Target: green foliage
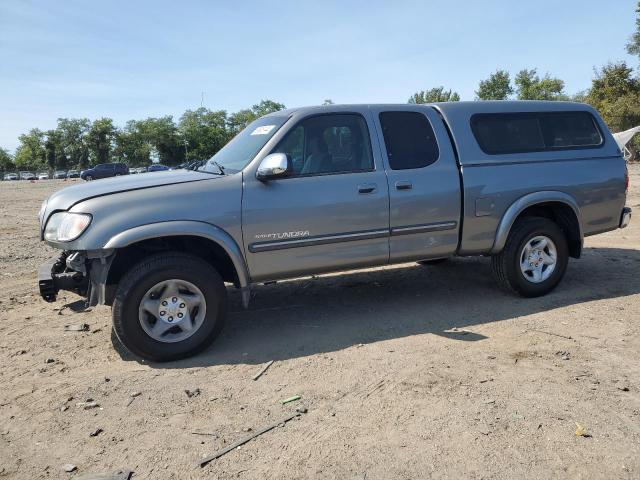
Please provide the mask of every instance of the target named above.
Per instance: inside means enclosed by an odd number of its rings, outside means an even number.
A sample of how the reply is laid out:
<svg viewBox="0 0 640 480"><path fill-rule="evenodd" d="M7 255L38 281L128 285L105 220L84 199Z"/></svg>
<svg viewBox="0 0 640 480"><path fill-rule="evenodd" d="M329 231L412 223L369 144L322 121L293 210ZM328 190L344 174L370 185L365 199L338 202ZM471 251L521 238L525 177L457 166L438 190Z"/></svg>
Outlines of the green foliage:
<svg viewBox="0 0 640 480"><path fill-rule="evenodd" d="M89 150L90 158L93 165L109 162L110 155L113 148L116 137L117 130L113 124L112 118L102 118L94 121L86 135L86 143Z"/></svg>
<svg viewBox="0 0 640 480"><path fill-rule="evenodd" d="M640 124L640 81L633 74L633 70L623 62L608 64L597 71L593 80L591 89L586 97L586 101L597 109L612 131L622 131Z"/></svg>
<svg viewBox="0 0 640 480"><path fill-rule="evenodd" d="M460 101L460 97L458 93L451 90L445 91L443 86L436 87L429 90L416 92L409 98L408 103L413 104L420 104L440 102Z"/></svg>
<svg viewBox="0 0 640 480"><path fill-rule="evenodd" d="M59 118L57 129L61 136L62 147L68 160L67 165L68 168L79 168L83 169L88 167L89 161L89 149L87 143L87 134L92 125L88 119L73 119Z"/></svg>
<svg viewBox="0 0 640 480"><path fill-rule="evenodd" d="M480 81L479 87L476 92L477 99L482 100L505 100L515 92L511 85L510 74L504 70L498 70L491 74L488 79Z"/></svg>
<svg viewBox="0 0 640 480"><path fill-rule="evenodd" d="M516 86L516 92L519 100L568 100L569 98L564 92L564 81L557 78L553 78L547 73L542 79L538 76L536 68L529 70L525 69L519 72L516 76L514 82Z"/></svg>
<svg viewBox="0 0 640 480"><path fill-rule="evenodd" d="M334 105L334 103L332 99L325 99L322 104L323 105Z"/></svg>
<svg viewBox="0 0 640 480"><path fill-rule="evenodd" d="M639 56L640 58L640 0L637 5L636 12L636 30L626 47L629 54Z"/></svg>
<svg viewBox="0 0 640 480"><path fill-rule="evenodd" d="M256 119L264 115L282 110L286 108L285 105L271 100L262 100L261 102L255 105L250 109L241 110L229 116L229 121L228 123L231 134L234 135L246 127L250 123Z"/></svg>
<svg viewBox="0 0 640 480"><path fill-rule="evenodd" d="M209 158L224 146L231 137L227 128L227 114L225 110L213 111L202 107L196 110L187 110L181 117L178 125L178 129L180 133L180 141L185 149L187 160L204 160Z"/></svg>
<svg viewBox="0 0 640 480"><path fill-rule="evenodd" d="M44 133L38 129L32 129L26 134L21 135L19 138L20 143L16 151L15 158L15 165L18 170L40 170L46 168L46 154L44 146Z"/></svg>
<svg viewBox="0 0 640 480"><path fill-rule="evenodd" d="M0 148L0 171L5 172L14 170L15 166L13 162L13 158L10 154L6 149Z"/></svg>
<svg viewBox="0 0 640 480"><path fill-rule="evenodd" d="M55 129L57 130L50 130L46 132L46 138L44 145L46 157L46 161L48 169L51 170L66 169L67 167L68 161L63 143L62 131Z"/></svg>

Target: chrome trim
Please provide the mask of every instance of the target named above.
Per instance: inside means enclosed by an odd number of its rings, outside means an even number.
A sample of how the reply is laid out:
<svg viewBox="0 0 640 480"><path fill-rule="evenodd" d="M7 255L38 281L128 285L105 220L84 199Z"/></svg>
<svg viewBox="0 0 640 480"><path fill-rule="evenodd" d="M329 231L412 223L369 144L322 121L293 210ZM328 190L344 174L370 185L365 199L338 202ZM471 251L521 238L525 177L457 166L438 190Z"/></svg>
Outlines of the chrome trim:
<svg viewBox="0 0 640 480"><path fill-rule="evenodd" d="M329 244L378 238L389 237L389 230L377 230L349 233L320 236L309 237L301 239L266 242L259 242L250 244L248 248L251 253L255 253L285 249Z"/></svg>
<svg viewBox="0 0 640 480"><path fill-rule="evenodd" d="M455 229L458 222L452 221L450 222L436 223L420 225L409 226L403 227L396 227L391 229L391 235L394 236L411 234L418 233L430 232L448 230Z"/></svg>

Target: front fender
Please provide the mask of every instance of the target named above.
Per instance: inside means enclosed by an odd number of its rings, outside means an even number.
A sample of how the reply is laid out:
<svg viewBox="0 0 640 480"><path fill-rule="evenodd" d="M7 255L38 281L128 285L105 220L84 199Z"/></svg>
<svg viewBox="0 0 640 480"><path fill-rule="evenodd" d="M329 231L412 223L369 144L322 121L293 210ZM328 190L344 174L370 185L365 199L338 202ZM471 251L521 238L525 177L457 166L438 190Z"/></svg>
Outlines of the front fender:
<svg viewBox="0 0 640 480"><path fill-rule="evenodd" d="M565 204L572 208L577 218L579 229L579 237L581 241L583 238L582 220L579 206L574 198L570 195L564 192L558 191L540 191L525 195L514 202L505 212L497 229L493 246L490 252L492 254L497 254L504 248L510 231L515 221L518 217L526 208L539 204L551 202L557 202Z"/></svg>
<svg viewBox="0 0 640 480"><path fill-rule="evenodd" d="M155 238L171 236L199 236L210 240L221 246L232 261L238 277L239 285L244 291L249 285L249 275L242 251L232 237L224 230L214 225L199 221L165 221L134 227L123 231L110 238L102 248L107 249L119 249L144 240Z"/></svg>

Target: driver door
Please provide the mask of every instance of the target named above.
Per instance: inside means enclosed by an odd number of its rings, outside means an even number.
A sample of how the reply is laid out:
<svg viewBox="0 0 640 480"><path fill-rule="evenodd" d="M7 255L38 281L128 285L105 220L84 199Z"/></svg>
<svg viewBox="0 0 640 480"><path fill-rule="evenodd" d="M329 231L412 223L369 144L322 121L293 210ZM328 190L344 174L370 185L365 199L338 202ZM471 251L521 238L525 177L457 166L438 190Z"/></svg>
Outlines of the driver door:
<svg viewBox="0 0 640 480"><path fill-rule="evenodd" d="M309 116L295 124L271 153L286 153L293 162L293 172L290 176L268 181L260 181L251 174L244 177L242 216L244 246L252 281L263 281L387 263L389 255L389 206L387 182L378 148L373 150L370 134L374 129L363 111Z"/></svg>

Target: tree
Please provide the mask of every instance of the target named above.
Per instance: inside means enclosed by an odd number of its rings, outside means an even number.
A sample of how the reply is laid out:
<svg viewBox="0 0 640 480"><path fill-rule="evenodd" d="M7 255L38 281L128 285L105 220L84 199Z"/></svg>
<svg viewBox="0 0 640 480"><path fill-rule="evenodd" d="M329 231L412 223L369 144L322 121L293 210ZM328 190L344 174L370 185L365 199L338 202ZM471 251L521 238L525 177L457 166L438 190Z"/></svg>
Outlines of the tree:
<svg viewBox="0 0 640 480"><path fill-rule="evenodd" d="M640 0L637 5L636 12L636 30L626 47L629 54L634 55L640 56Z"/></svg>
<svg viewBox="0 0 640 480"><path fill-rule="evenodd" d="M92 164L108 163L110 160L110 156L115 140L117 130L113 124L112 118L102 118L94 121L86 135L86 141Z"/></svg>
<svg viewBox="0 0 640 480"><path fill-rule="evenodd" d="M541 79L537 73L537 69L528 70L524 69L517 74L514 81L516 88L517 96L519 100L567 100L568 96L564 94L564 82L557 78L552 78L548 73Z"/></svg>
<svg viewBox="0 0 640 480"><path fill-rule="evenodd" d="M458 93L451 90L445 91L443 86L438 87L425 91L421 91L417 92L409 98L408 103L415 104L419 104L441 102L460 101L460 97Z"/></svg>
<svg viewBox="0 0 640 480"><path fill-rule="evenodd" d="M595 72L595 76L587 96L586 101L599 111L605 121L613 131L622 131L640 124L640 81L633 74L633 70L622 61L615 63L609 63L600 70Z"/></svg>
<svg viewBox="0 0 640 480"><path fill-rule="evenodd" d="M118 161L126 163L130 166L148 166L151 162L151 146L145 139L138 126L138 122L134 120L129 120L124 129L116 134L114 153L114 158Z"/></svg>
<svg viewBox="0 0 640 480"><path fill-rule="evenodd" d="M322 104L323 105L334 105L334 103L332 99L325 99Z"/></svg>
<svg viewBox="0 0 640 480"><path fill-rule="evenodd" d="M230 137L227 127L227 114L225 110L213 111L202 107L196 110L187 110L182 116L179 121L178 128L183 146L185 141L187 142L185 147L187 160L203 160L209 158L226 144Z"/></svg>
<svg viewBox="0 0 640 480"><path fill-rule="evenodd" d="M476 92L477 99L482 100L505 100L515 92L511 85L510 74L504 70L498 70L491 74L488 79L480 81L479 87Z"/></svg>
<svg viewBox="0 0 640 480"><path fill-rule="evenodd" d="M0 147L0 171L9 171L15 168L12 157L6 149Z"/></svg>
<svg viewBox="0 0 640 480"><path fill-rule="evenodd" d="M76 119L58 118L58 125L56 130L60 132L62 145L66 156L68 160L68 166L72 168L87 168L89 163L89 149L87 143L87 134L92 125L88 119Z"/></svg>
<svg viewBox="0 0 640 480"><path fill-rule="evenodd" d="M44 144L47 167L51 170L66 169L68 161L64 148L62 137L62 133L57 129L55 130L50 130L45 133L46 137Z"/></svg>
<svg viewBox="0 0 640 480"><path fill-rule="evenodd" d="M282 110L286 108L285 105L271 100L261 100L261 102L255 105L250 109L244 109L234 113L229 116L228 124L231 136L230 138L246 127L250 123L256 119L267 114Z"/></svg>
<svg viewBox="0 0 640 480"><path fill-rule="evenodd" d="M15 158L15 164L18 169L35 171L46 168L46 155L44 145L44 133L40 130L36 128L31 130L26 134L20 135L19 140L20 143L16 151Z"/></svg>

